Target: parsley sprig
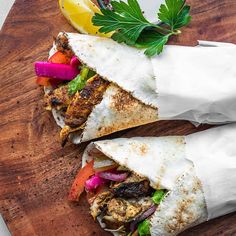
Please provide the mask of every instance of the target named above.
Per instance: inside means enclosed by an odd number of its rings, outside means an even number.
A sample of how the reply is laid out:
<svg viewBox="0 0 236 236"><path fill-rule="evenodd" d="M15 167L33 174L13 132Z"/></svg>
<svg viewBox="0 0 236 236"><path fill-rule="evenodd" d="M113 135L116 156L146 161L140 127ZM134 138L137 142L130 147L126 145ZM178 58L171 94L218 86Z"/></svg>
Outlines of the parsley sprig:
<svg viewBox="0 0 236 236"><path fill-rule="evenodd" d="M113 10L101 9L102 14L96 13L92 20L93 24L100 27L99 32L106 33L113 32L112 39L120 43L124 42L129 45L146 49L145 54L150 57L161 53L164 46L172 35L177 35L181 33L180 28L187 25L191 21L191 17L189 14L190 6L186 5L184 0L165 0L165 4L162 4L157 15L160 21L160 24L154 24L148 21L144 16L137 0L128 0L127 4L122 1L112 1L111 4Z"/></svg>
<svg viewBox="0 0 236 236"><path fill-rule="evenodd" d="M68 94L71 95L75 94L78 91L82 90L85 86L88 79L95 75L95 72L91 71L88 67L84 66L81 69L80 73L75 79L71 80L68 84Z"/></svg>

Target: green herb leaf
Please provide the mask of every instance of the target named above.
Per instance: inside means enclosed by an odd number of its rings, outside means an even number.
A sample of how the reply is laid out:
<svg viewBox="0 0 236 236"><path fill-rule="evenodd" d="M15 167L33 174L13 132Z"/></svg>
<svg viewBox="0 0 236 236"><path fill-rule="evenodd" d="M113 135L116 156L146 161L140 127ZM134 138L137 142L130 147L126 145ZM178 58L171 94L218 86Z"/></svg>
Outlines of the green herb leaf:
<svg viewBox="0 0 236 236"><path fill-rule="evenodd" d="M160 204L160 203L164 197L166 192L164 191L166 190L156 190L152 197L153 202L156 204Z"/></svg>
<svg viewBox="0 0 236 236"><path fill-rule="evenodd" d="M69 85L68 91L69 95L71 95L75 94L78 90L82 90L84 87L86 83L87 82L82 79L80 73L74 80L70 81L68 85Z"/></svg>
<svg viewBox="0 0 236 236"><path fill-rule="evenodd" d="M147 27L153 25L147 21L143 15L140 7L137 0L128 0L128 4L122 1L119 2L113 1L111 3L113 11L106 9L100 9L103 15L96 13L92 20L93 24L96 26L102 26L99 30L100 32L107 33L114 31L118 31L116 32L120 33L112 38L116 40L129 43L130 44L135 43L141 32Z"/></svg>
<svg viewBox="0 0 236 236"><path fill-rule="evenodd" d="M144 53L149 57L151 57L157 54L158 56L163 50L164 45L168 42L169 36L165 36L156 41L150 44L148 48L146 49Z"/></svg>
<svg viewBox="0 0 236 236"><path fill-rule="evenodd" d="M73 95L74 94L78 91L83 89L85 87L87 79L93 76L95 72L91 73L88 67L83 67L81 70L80 74L74 79L68 83L69 89L68 87L68 91L69 95Z"/></svg>
<svg viewBox="0 0 236 236"><path fill-rule="evenodd" d="M142 221L142 222L138 224L138 235L141 236L146 236L150 235L150 222L147 220L146 220Z"/></svg>
<svg viewBox="0 0 236 236"><path fill-rule="evenodd" d="M122 1L112 1L111 3L113 10L101 9L101 14L96 13L92 20L93 24L100 27L99 32L106 33L113 32L112 39L120 43L124 42L128 45L140 48L146 48L145 53L149 57L160 54L163 50L164 46L172 35L177 35L181 33L178 29L188 24L192 17L189 15L190 7L185 4L185 0L165 0L165 4L162 4L159 10L158 17L159 15L160 24L152 24L143 16L142 11L137 1L138 0L128 0L127 4Z"/></svg>
<svg viewBox="0 0 236 236"><path fill-rule="evenodd" d="M94 71L89 69L89 72L88 72L86 80L87 80L92 77L97 73L95 72Z"/></svg>
<svg viewBox="0 0 236 236"><path fill-rule="evenodd" d="M190 14L189 16L190 7L186 5L185 4L185 0L167 0L164 2L166 3L161 5L159 11L158 16L160 20L170 26L172 30L178 29L186 25L190 22L191 18Z"/></svg>
<svg viewBox="0 0 236 236"><path fill-rule="evenodd" d="M135 44L134 41L130 40L128 37L123 34L119 32L115 32L111 37L113 40L118 42L119 43L123 43L123 42L127 44L128 45L133 46Z"/></svg>
<svg viewBox="0 0 236 236"><path fill-rule="evenodd" d="M145 53L148 57L151 57L157 54L158 56L163 50L164 45L167 43L167 42L169 38L169 35L164 35L156 31L152 30L147 30L149 31L144 31L140 36L135 46L139 48L146 48Z"/></svg>

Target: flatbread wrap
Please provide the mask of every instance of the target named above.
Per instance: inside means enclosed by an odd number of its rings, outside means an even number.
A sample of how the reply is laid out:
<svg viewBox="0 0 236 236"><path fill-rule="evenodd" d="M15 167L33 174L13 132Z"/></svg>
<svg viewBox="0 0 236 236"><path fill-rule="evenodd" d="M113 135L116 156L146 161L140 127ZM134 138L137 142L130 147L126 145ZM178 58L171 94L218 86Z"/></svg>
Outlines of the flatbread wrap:
<svg viewBox="0 0 236 236"><path fill-rule="evenodd" d="M100 226L116 235L140 235L169 236L178 234L186 229L216 217L227 214L236 210L236 149L234 144L228 141L236 138L236 124L216 128L186 136L152 137L122 138L91 143L84 152L82 165L83 167L76 178L69 195L69 200L77 200L82 191L81 184L85 186L90 205L90 211L92 216L100 222ZM88 174L87 180L81 183L86 169ZM90 173L88 170L90 165Z"/></svg>
<svg viewBox="0 0 236 236"><path fill-rule="evenodd" d="M64 145L70 135L72 142L76 144L103 136L121 130L157 121L158 120L156 100L157 96L155 89L155 81L151 65L149 60L142 52L130 47L119 44L110 39L72 33L60 33L55 40L55 43L50 53L50 58L47 65L51 70L54 55L58 52L71 59L75 57L79 62L80 68L86 67L92 74L74 94L70 94L71 85L69 81L64 81L55 87L50 86L46 86L45 105L47 110L51 110L57 123L62 129L60 134L62 142ZM45 76L45 66L40 63L35 63L36 75ZM74 68L67 73L76 73ZM63 74L66 78L68 75L63 70ZM58 75L59 67L58 71L52 71Z"/></svg>
<svg viewBox="0 0 236 236"><path fill-rule="evenodd" d="M235 82L236 70L234 66L236 48L234 44L201 41L198 47L166 46L162 55L150 59L145 56L142 51L116 42L111 39L72 33L60 33L56 39L50 54L49 63L67 63L67 59L61 62L61 57L55 61L55 54L60 53L67 57L70 65L75 57L79 66L88 70L86 80L77 78L70 82L62 78L70 79L79 73L78 69L70 68L68 72L66 67L59 68L54 65L46 65L52 67L55 78L60 77L62 72L61 83L53 81L46 86L45 104L46 110L51 110L57 123L62 129L60 136L63 145L69 138L76 144L110 134L114 132L160 120L167 120L180 119L200 123L228 123L236 120L235 96L236 86ZM45 73L45 65L36 65L36 72L38 76L52 75ZM70 92L72 87L72 95Z"/></svg>

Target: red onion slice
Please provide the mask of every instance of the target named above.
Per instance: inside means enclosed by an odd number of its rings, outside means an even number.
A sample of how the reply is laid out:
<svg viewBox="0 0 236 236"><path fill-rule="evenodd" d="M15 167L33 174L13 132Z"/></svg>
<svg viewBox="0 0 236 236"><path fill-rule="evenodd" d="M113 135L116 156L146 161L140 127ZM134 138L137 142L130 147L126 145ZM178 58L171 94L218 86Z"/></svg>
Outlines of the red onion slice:
<svg viewBox="0 0 236 236"><path fill-rule="evenodd" d="M101 172L97 173L97 177L98 176L104 179L118 182L122 182L123 181L127 178L128 174L129 173L123 172L124 173L107 171L105 172Z"/></svg>
<svg viewBox="0 0 236 236"><path fill-rule="evenodd" d="M140 216L131 223L130 228L131 232L134 232L136 230L138 223L144 220L150 216L154 213L157 207L154 205L152 206Z"/></svg>
<svg viewBox="0 0 236 236"><path fill-rule="evenodd" d="M85 182L85 189L88 191L92 191L96 189L98 187L106 183L107 181L104 179L96 175L93 176Z"/></svg>

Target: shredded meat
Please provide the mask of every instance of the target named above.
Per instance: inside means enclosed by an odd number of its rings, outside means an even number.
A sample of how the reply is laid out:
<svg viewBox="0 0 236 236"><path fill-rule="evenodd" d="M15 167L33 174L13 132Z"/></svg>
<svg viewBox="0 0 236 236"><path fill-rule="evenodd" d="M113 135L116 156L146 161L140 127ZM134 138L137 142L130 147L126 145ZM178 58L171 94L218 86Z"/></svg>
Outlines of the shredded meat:
<svg viewBox="0 0 236 236"><path fill-rule="evenodd" d="M83 127L94 106L101 102L104 93L109 83L97 75L88 80L85 86L82 90L77 92L75 95L71 96L68 93L68 85L62 86L59 88L46 95L44 99L46 109L50 110L54 108L61 111L64 117L65 125L60 134L62 145L63 147L67 141L70 134L83 129ZM56 49L61 52L65 54L69 57L73 57L74 53L70 47L66 33L61 33L55 40Z"/></svg>
<svg viewBox="0 0 236 236"><path fill-rule="evenodd" d="M76 93L66 112L65 119L65 124L73 128L81 125L86 121L94 106L100 102L102 100L103 94L107 87L109 83L98 76L95 76L87 81L86 85L81 91Z"/></svg>
<svg viewBox="0 0 236 236"><path fill-rule="evenodd" d="M81 132L81 131L84 127L84 125L83 125L73 128L70 127L66 125L61 129L60 133L61 145L62 147L67 143L69 135L72 133L77 132Z"/></svg>
<svg viewBox="0 0 236 236"><path fill-rule="evenodd" d="M151 187L150 189L149 181L146 179L141 178L138 176L133 174L128 178L124 181L124 182L116 184L112 187L112 190L114 194L116 197L127 198L137 198L146 196L150 195Z"/></svg>
<svg viewBox="0 0 236 236"><path fill-rule="evenodd" d="M66 110L70 103L71 103L73 96L70 96L68 93L68 85L63 85L47 94L45 94L44 99L44 105L47 110L52 110L50 109L54 108L58 110Z"/></svg>
<svg viewBox="0 0 236 236"><path fill-rule="evenodd" d="M57 50L60 51L65 54L69 57L72 57L74 54L72 50L69 45L68 40L68 38L67 38L65 33L62 33L64 34L60 34L56 39L55 37L55 42Z"/></svg>
<svg viewBox="0 0 236 236"><path fill-rule="evenodd" d="M124 227L124 222L116 221L113 217L109 215L105 215L102 219L102 222L105 223L107 229L114 230L116 230L122 227L123 229ZM128 234L123 234L126 235ZM118 232L120 233L120 231ZM118 234L120 235L122 234Z"/></svg>
<svg viewBox="0 0 236 236"><path fill-rule="evenodd" d="M118 230L119 228L119 235L127 235L127 232L131 231L130 230L130 222L131 222L137 219L146 211L153 205L153 203L150 197L146 197L138 200L138 201L134 199L126 200L119 198L112 198L107 204L107 208L104 213L102 217L102 222L105 223L107 229L114 230Z"/></svg>
<svg viewBox="0 0 236 236"><path fill-rule="evenodd" d="M105 227L107 230L119 232L119 235L127 235L130 230L131 224L142 217L144 213L154 205L151 195L152 191L148 180L137 175L131 172L130 175L124 182L120 183L110 183L108 190L99 194L95 199L93 203L90 208L91 215L95 218L94 219L98 217L99 221L105 224ZM121 197L115 193L114 189L119 189ZM132 187L133 185L138 185L133 189ZM121 188L126 190L122 191L120 190ZM143 195L148 195L147 197L143 197ZM125 198L128 196L133 198Z"/></svg>
<svg viewBox="0 0 236 236"><path fill-rule="evenodd" d="M108 202L108 209L107 213L113 217L116 221L123 222L128 222L137 216L142 210L142 209L141 205L127 201L123 199L118 198L114 198Z"/></svg>
<svg viewBox="0 0 236 236"><path fill-rule="evenodd" d="M66 124L60 133L61 142L62 146L64 146L68 140L69 134L82 129L86 121L94 106L99 103L102 99L104 93L109 83L98 76L94 76L87 81L86 85L81 91L76 93L73 97L66 111L65 116L65 124Z"/></svg>
<svg viewBox="0 0 236 236"><path fill-rule="evenodd" d="M113 194L109 191L105 191L107 192L103 192L98 195L94 201L90 208L91 215L92 215L94 219L104 210L106 209L108 201L113 197Z"/></svg>
<svg viewBox="0 0 236 236"><path fill-rule="evenodd" d="M126 181L125 179L124 183L136 182L140 182L146 179L147 178L141 177L138 175L134 173L131 173L127 179L126 177Z"/></svg>
<svg viewBox="0 0 236 236"><path fill-rule="evenodd" d="M107 210L106 214L103 218L107 220L108 221L109 220L113 222L122 222L126 224L127 223L132 221L136 219L141 215L148 209L153 205L153 203L150 197L146 197L138 200L138 201L133 199L127 200L119 198L112 198L107 204Z"/></svg>

